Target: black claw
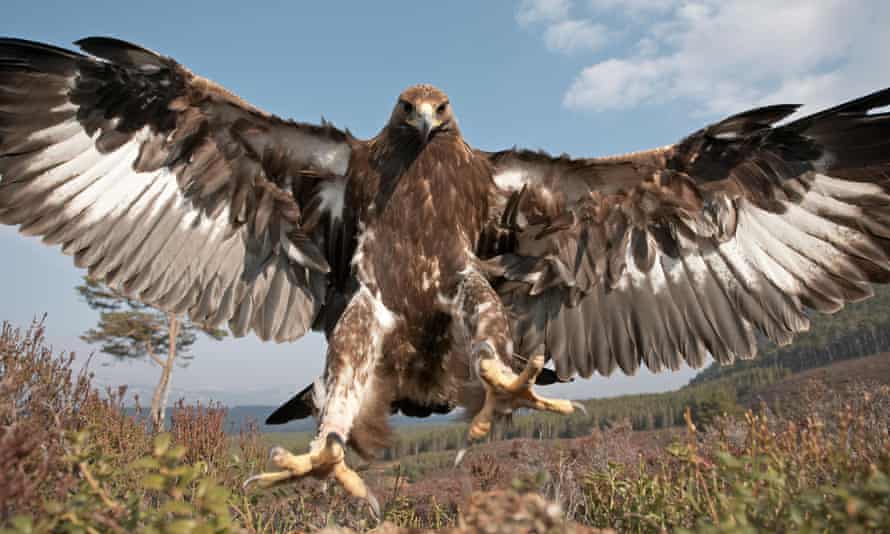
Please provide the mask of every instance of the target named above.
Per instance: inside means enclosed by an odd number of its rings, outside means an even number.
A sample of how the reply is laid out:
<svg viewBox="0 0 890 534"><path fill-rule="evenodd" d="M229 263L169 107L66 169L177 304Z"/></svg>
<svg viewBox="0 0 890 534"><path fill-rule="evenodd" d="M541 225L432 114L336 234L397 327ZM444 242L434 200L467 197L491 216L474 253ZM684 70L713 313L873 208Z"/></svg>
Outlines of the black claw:
<svg viewBox="0 0 890 534"><path fill-rule="evenodd" d="M326 437L326 444L329 448L333 443L339 444L342 449L346 450L346 441L339 433L333 432L329 432Z"/></svg>

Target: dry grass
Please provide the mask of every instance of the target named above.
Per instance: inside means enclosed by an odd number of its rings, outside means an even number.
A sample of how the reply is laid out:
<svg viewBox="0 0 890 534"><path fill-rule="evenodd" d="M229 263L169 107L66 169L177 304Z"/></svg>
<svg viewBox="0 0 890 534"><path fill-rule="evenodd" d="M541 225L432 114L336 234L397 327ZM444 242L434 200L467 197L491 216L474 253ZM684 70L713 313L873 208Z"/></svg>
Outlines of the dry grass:
<svg viewBox="0 0 890 534"><path fill-rule="evenodd" d="M799 389L799 410L775 416L767 410L733 418L719 418L705 431L695 428L690 419L685 431L634 432L626 421L581 438L553 440L519 439L473 447L460 469L451 468L451 453L427 453L382 466L367 466L363 473L382 503L386 522L377 532L406 532L410 529L438 528L456 532L592 532L591 528L613 528L622 532L686 531L705 532L802 531L880 532L890 530L890 386L856 379L831 387L816 379ZM312 531L333 527L366 531L377 526L364 507L333 485L307 480L266 492L243 492L240 482L265 466L268 436L259 435L255 422L246 424L237 435L226 435L224 407L176 404L170 434L150 435L139 413L128 415L122 404L124 390L96 392L88 374L73 372L71 356L54 356L43 344L40 323L23 333L4 325L0 340L0 532L279 532Z"/></svg>
<svg viewBox="0 0 890 534"><path fill-rule="evenodd" d="M4 323L0 332L0 447L0 520L6 520L15 512L39 512L41 503L66 497L79 480L67 457L69 434L93 427L102 427L102 432L94 435L93 446L102 453L113 453L123 462L135 460L146 452L146 434L142 426L125 416L122 404L126 389L107 390L104 395L92 388L90 374L73 372L73 355L54 355L43 343L43 325L37 321L25 333Z"/></svg>
<svg viewBox="0 0 890 534"><path fill-rule="evenodd" d="M187 451L185 459L190 462L202 461L211 465L217 465L224 461L229 449L229 439L225 431L225 425L227 409L219 404L203 405L199 402L194 405L186 405L183 399L179 399L173 406L170 429L174 442L185 447Z"/></svg>

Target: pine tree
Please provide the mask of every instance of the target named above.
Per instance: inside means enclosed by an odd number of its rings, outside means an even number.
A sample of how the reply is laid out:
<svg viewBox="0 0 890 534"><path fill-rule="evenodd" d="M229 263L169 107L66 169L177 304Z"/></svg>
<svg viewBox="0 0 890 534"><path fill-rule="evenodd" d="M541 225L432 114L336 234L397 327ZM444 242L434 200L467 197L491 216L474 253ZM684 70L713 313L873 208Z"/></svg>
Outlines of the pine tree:
<svg viewBox="0 0 890 534"><path fill-rule="evenodd" d="M162 430L173 365L178 357L180 361L193 358L188 351L197 340L199 333L215 340L220 340L227 335L225 330L199 325L175 314L164 312L123 296L103 283L89 277L84 277L84 285L77 286L76 290L91 308L98 311L100 315L97 326L86 331L81 337L86 343L101 344L101 351L118 359L139 358L147 357L161 368L161 374L152 398L150 418L155 429Z"/></svg>

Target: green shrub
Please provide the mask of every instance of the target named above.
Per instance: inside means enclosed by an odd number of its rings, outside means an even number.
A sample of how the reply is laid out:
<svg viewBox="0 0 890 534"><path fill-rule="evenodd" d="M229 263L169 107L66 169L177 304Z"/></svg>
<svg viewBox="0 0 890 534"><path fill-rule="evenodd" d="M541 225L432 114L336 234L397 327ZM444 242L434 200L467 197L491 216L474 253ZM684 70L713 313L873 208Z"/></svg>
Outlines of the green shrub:
<svg viewBox="0 0 890 534"><path fill-rule="evenodd" d="M205 466L199 463L189 465L183 462L186 451L183 446L171 446L170 434L161 434L155 437L153 453L135 461L128 471L137 481L130 490L121 495L110 492L114 478L119 476L107 457L103 456L91 442L89 433L82 432L70 436L68 453L65 459L79 475L79 482L64 501L46 501L37 516L20 515L12 518L10 527L0 531L4 533L28 534L39 532L91 533L95 532L187 534L204 534L230 532L232 525L228 504L229 492L204 476Z"/></svg>
<svg viewBox="0 0 890 534"><path fill-rule="evenodd" d="M887 409L890 404L890 389L885 386L876 391L866 391L849 403L828 423L814 415L800 423L774 420L748 412L742 421L727 419L718 420L715 432L701 435L687 411L688 438L668 448L665 455L640 460L637 466L611 462L603 469L587 473L583 484L584 502L582 522L596 526L617 528L623 532L648 532L655 530L698 532L890 532L890 439L887 434Z"/></svg>

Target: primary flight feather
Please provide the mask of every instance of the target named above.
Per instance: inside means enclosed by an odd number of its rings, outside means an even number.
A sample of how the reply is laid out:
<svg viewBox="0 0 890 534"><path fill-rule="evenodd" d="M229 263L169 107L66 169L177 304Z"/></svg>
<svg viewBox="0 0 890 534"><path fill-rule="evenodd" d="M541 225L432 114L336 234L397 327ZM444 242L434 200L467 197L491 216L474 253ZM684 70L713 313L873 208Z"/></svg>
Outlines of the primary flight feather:
<svg viewBox="0 0 890 534"><path fill-rule="evenodd" d="M797 106L772 106L751 110L713 124L668 147L621 156L581 159L516 149L492 153L474 149L462 137L450 100L429 84L410 87L399 96L388 123L373 139L361 140L329 124L314 125L282 119L258 109L213 82L150 50L110 38L88 38L77 43L87 55L31 41L0 39L0 221L60 247L91 274L130 297L209 325L227 324L236 336L252 330L263 340L292 341L312 328L324 331L329 342L325 374L272 415L275 422L315 414L320 426L308 454L296 456L276 448L272 459L282 470L254 477L265 485L307 474L335 476L352 494L375 501L363 482L342 460L345 442L368 455L387 441L387 416L396 409L418 417L463 406L472 417L470 438L487 434L494 416L522 406L569 414L577 405L538 396L531 385L620 370L633 374L643 362L651 370L703 365L707 354L722 362L755 356L757 331L782 344L809 326L806 308L828 313L871 295L870 283L890 282L890 115L872 111L890 105L890 90L884 90L823 112L782 123Z"/></svg>

